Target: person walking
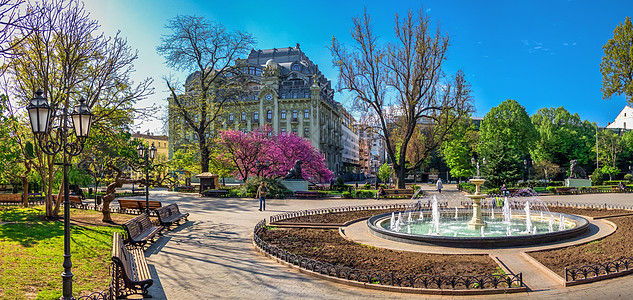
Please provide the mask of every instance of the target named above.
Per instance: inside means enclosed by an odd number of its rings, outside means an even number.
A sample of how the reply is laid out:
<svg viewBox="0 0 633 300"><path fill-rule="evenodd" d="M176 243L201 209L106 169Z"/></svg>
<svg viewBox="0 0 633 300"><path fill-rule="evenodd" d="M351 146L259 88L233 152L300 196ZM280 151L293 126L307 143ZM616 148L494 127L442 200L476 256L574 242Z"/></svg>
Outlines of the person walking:
<svg viewBox="0 0 633 300"><path fill-rule="evenodd" d="M261 182L260 186L258 189L256 197L259 198L259 202L260 206L259 211L265 211L265 202L268 191L266 187L264 182Z"/></svg>
<svg viewBox="0 0 633 300"><path fill-rule="evenodd" d="M440 194L443 187L443 184L441 178L437 180L436 185L438 191Z"/></svg>

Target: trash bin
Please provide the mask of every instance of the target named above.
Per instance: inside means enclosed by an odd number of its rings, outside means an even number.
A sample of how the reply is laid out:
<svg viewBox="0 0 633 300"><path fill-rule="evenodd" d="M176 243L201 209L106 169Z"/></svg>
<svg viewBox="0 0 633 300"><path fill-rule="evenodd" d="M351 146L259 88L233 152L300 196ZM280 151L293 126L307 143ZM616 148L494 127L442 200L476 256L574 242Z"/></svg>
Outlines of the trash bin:
<svg viewBox="0 0 633 300"><path fill-rule="evenodd" d="M97 205L101 205L102 203L102 197L104 196L98 195L97 195L95 199L96 199L96 203Z"/></svg>

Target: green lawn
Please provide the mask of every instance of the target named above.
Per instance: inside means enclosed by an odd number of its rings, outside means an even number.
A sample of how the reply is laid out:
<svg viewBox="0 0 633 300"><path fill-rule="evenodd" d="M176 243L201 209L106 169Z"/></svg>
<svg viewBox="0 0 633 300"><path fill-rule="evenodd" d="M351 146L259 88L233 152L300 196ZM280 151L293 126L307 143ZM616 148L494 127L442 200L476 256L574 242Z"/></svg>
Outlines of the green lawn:
<svg viewBox="0 0 633 300"><path fill-rule="evenodd" d="M63 237L64 233L63 220L57 221L47 221L44 217L43 208L0 207L0 223L9 222L0 226L0 299L60 299L62 292ZM73 281L73 295L77 297L86 293L105 289L109 283L109 264L110 260L112 232L121 231L121 227L93 226L71 226L71 245ZM71 216L85 214L100 214L100 212L80 210L71 210Z"/></svg>

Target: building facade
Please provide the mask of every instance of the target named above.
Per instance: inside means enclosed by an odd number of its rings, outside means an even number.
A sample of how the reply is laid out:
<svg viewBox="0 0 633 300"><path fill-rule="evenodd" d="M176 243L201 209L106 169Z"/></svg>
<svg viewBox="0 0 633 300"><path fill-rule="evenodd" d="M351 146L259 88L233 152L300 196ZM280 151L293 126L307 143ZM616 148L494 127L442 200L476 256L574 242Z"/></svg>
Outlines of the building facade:
<svg viewBox="0 0 633 300"><path fill-rule="evenodd" d="M342 130L340 104L334 100L334 91L331 87L331 82L320 72L318 68L301 50L298 44L294 47L252 50L246 59L241 59L235 62L249 78L247 89L237 101L225 104L221 117L209 131L234 129L246 132L267 127L280 134L293 133L311 141L312 145L324 154L327 167L336 174L342 167ZM189 141L196 141L196 136L184 126L184 120L169 117L170 142L173 146L170 150L170 154L181 145ZM187 77L186 87L195 78L196 72ZM188 89L187 93L196 93ZM172 99L168 99L172 108Z"/></svg>
<svg viewBox="0 0 633 300"><path fill-rule="evenodd" d="M385 146L381 134L380 136L381 129L377 127L374 127L361 124L356 124L356 126L359 138L359 155L360 171L369 177L377 177L379 168L385 163Z"/></svg>
<svg viewBox="0 0 633 300"><path fill-rule="evenodd" d="M608 124L607 128L614 129L622 129L629 130L633 128L633 110L630 106L626 105L621 111L615 119L614 121Z"/></svg>
<svg viewBox="0 0 633 300"><path fill-rule="evenodd" d="M343 165L342 172L345 173L360 173L359 141L359 138L356 127L353 125L356 123L354 118L344 107L340 106L339 111L341 112L342 130L342 146L343 148L341 156Z"/></svg>

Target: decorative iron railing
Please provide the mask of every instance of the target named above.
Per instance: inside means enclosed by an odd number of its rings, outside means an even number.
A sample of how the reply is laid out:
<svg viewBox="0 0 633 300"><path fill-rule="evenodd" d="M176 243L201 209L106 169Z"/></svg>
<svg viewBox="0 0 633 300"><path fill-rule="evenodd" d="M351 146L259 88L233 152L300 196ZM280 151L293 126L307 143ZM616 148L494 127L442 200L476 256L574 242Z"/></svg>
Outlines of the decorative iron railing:
<svg viewBox="0 0 633 300"><path fill-rule="evenodd" d="M91 293L90 295L82 296L76 299L79 300L112 300L114 299L113 294L112 294L110 289L109 288L102 291L98 292Z"/></svg>
<svg viewBox="0 0 633 300"><path fill-rule="evenodd" d="M254 242L264 252L283 261L313 272L328 276L354 281L372 284L399 287L404 287L424 289L450 289L454 290L475 289L503 289L520 287L524 287L522 279L522 273L516 274L461 276L456 275L452 276L417 274L405 274L393 272L387 272L368 270L354 269L322 262L289 252L269 244L259 236L263 230L267 220L262 220L254 227Z"/></svg>
<svg viewBox="0 0 633 300"><path fill-rule="evenodd" d="M578 267L565 267L564 272L566 282L581 280L609 275L615 275L619 273L625 274L628 273L632 273L633 269L633 258L622 258L617 260Z"/></svg>

